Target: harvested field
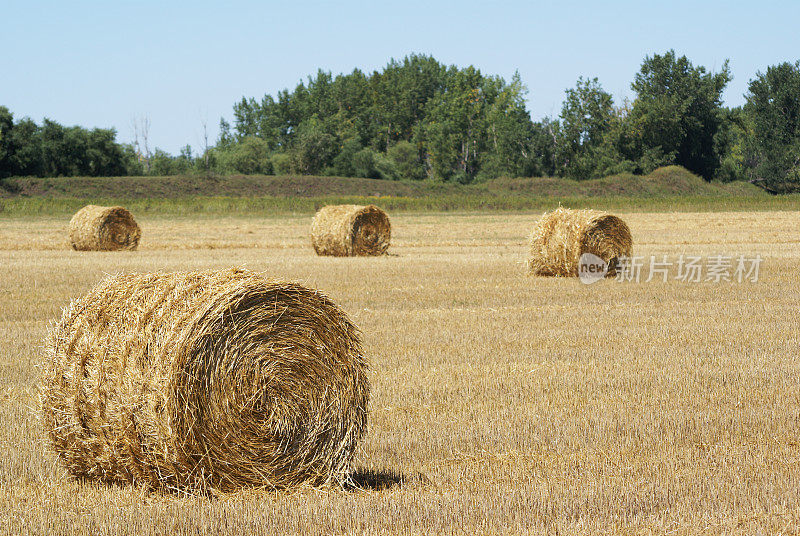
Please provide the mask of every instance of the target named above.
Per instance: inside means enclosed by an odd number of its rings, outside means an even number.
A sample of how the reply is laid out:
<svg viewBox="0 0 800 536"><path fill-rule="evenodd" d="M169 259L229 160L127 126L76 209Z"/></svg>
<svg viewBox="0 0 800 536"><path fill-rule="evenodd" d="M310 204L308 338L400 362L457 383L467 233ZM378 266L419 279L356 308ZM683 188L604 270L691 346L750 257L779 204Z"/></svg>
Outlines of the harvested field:
<svg viewBox="0 0 800 536"><path fill-rule="evenodd" d="M637 256L669 256L762 255L759 282L643 282L620 283L609 279L585 286L576 278L534 278L525 276L529 231L540 214L392 214L392 255L375 258L319 258L308 244L308 218L136 218L148 240L137 251L78 255L67 249L65 219L0 219L0 394L0 534L236 534L403 533L722 534L796 534L800 525L800 256L800 212L677 213L615 213L631 227ZM37 415L38 368L47 327L70 299L84 294L108 273L226 268L235 265L323 290L363 332L364 353L371 358L369 429L356 454L354 479L360 489L344 492L310 489L277 493L264 490L220 494L213 498L145 491L144 487L75 482L48 449Z"/></svg>

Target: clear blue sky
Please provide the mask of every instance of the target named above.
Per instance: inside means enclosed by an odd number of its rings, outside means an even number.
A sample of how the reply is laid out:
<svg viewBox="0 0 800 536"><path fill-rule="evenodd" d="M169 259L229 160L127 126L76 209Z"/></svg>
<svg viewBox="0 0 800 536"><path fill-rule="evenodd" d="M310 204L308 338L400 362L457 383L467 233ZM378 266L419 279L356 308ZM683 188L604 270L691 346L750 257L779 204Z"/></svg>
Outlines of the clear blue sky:
<svg viewBox="0 0 800 536"><path fill-rule="evenodd" d="M579 76L597 77L618 102L631 94L629 86L644 57L673 48L696 64L716 71L728 57L734 78L724 95L727 105L743 104L748 81L771 64L800 59L800 1L648 1L474 2L399 1L385 4L350 0L331 2L233 2L103 1L48 2L5 0L0 5L0 104L9 107L17 119L28 116L40 123L45 116L66 125L116 128L120 142L133 139L132 118L149 115L151 144L176 155L182 145L201 146L202 120L207 119L212 141L216 139L220 116L231 117L232 105L243 96L259 98L290 86L321 68L337 74L357 67L368 72L381 68L390 60L413 52L429 54L446 64L474 65L487 74L497 74L509 79L517 69L530 92L528 107L534 119L559 113L565 88L573 87Z"/></svg>

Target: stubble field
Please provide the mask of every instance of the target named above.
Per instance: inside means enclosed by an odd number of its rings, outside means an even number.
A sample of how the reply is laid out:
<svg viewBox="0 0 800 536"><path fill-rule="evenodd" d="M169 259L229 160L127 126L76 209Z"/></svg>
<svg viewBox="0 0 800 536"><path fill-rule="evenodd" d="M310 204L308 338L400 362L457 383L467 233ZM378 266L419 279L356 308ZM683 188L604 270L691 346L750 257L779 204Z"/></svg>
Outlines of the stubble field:
<svg viewBox="0 0 800 536"><path fill-rule="evenodd" d="M393 244L385 258L316 258L308 239L309 217L255 218L139 218L143 236L139 252L79 253L67 249L67 218L0 218L0 534L328 534L332 533L507 534L521 533L794 534L800 529L800 212L741 212L733 213L620 214L632 228L636 254L646 258L641 282L602 281L588 286L576 280L526 277L526 237L539 214L392 214ZM372 385L369 431L356 459L355 490L250 491L209 498L147 492L139 488L73 482L49 453L36 416L41 341L64 305L90 288L107 273L216 268L237 265L321 289L337 302L362 330ZM682 254L707 258L718 255L762 255L758 281L691 283L658 277L646 283L650 255L674 261Z"/></svg>

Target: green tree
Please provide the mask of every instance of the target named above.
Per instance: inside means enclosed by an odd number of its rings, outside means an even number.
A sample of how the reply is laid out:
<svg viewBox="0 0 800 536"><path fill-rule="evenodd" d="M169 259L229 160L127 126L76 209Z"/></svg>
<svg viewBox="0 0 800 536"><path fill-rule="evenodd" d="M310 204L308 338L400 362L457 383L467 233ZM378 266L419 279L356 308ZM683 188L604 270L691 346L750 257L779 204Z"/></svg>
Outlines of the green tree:
<svg viewBox="0 0 800 536"><path fill-rule="evenodd" d="M216 146L219 148L223 148L228 146L235 142L234 135L232 134L230 124L222 117L219 124L219 135Z"/></svg>
<svg viewBox="0 0 800 536"><path fill-rule="evenodd" d="M776 191L797 188L800 184L800 61L793 64L787 62L769 67L765 73L758 73L755 79L750 81L745 107L745 113L752 126L747 135L746 148L747 172L751 178Z"/></svg>
<svg viewBox="0 0 800 536"><path fill-rule="evenodd" d="M382 72L373 74L369 81L372 100L370 119L375 126L371 140L374 148L382 151L387 149L392 143L402 140L411 140L418 125L424 121L428 112L428 105L431 100L445 90L448 82L452 78L453 68L449 69L430 56L412 54L399 62L392 59Z"/></svg>
<svg viewBox="0 0 800 536"><path fill-rule="evenodd" d="M428 104L429 108L426 119L418 133L422 136L418 139L425 148L430 177L439 180L454 180L460 182L471 182L479 168L481 154L485 147L486 135L485 109L487 98L486 86L480 71L470 66L461 71L451 68L445 90L437 94Z"/></svg>
<svg viewBox="0 0 800 536"><path fill-rule="evenodd" d="M82 135L87 136L86 152L83 169L89 176L118 176L126 174L126 159L123 147L115 141L116 133L114 129L93 129L89 131L83 131Z"/></svg>
<svg viewBox="0 0 800 536"><path fill-rule="evenodd" d="M728 182L736 180L743 180L747 179L746 142L753 130L750 122L742 107L736 107L731 109L723 108L721 112L722 123L715 137L715 150L720 156L720 165L718 169L716 178L724 182Z"/></svg>
<svg viewBox="0 0 800 536"><path fill-rule="evenodd" d="M556 165L556 154L558 138L558 133L560 126L559 121L545 116L541 121L533 122L531 127L530 150L527 157L530 172L526 175L535 176L551 176L555 175Z"/></svg>
<svg viewBox="0 0 800 536"><path fill-rule="evenodd" d="M272 174L272 166L271 155L268 143L262 139L255 136L247 136L237 143L231 145L218 152L217 156L218 166L223 172L245 174Z"/></svg>
<svg viewBox="0 0 800 536"><path fill-rule="evenodd" d="M120 147L122 154L122 162L123 168L122 175L133 176L139 176L144 175L144 167L142 162L140 161L139 156L134 145L132 144L122 144Z"/></svg>
<svg viewBox="0 0 800 536"><path fill-rule="evenodd" d="M408 180L420 180L424 178L424 171L419 154L418 148L409 141L401 140L387 149L387 156L392 162L397 173L397 178Z"/></svg>
<svg viewBox="0 0 800 536"><path fill-rule="evenodd" d="M630 159L629 154L633 152L631 148L631 131L629 127L630 122L629 118L632 107L629 101L625 100L620 106L614 106L611 111L607 129L604 133L601 142L591 147L591 161L592 177L596 178L623 173L641 173L641 167L644 161L648 161L649 156L644 157L637 161ZM654 165L653 169L658 166Z"/></svg>
<svg viewBox="0 0 800 536"><path fill-rule="evenodd" d="M313 116L309 120L302 123L298 128L297 138L289 151L292 170L297 173L304 174L319 174L323 170L331 166L339 148L339 143L333 135L326 131L323 124L317 117Z"/></svg>
<svg viewBox="0 0 800 536"><path fill-rule="evenodd" d="M191 145L187 144L181 148L178 156L174 158L173 167L174 174L186 174L192 172L194 165L194 159Z"/></svg>
<svg viewBox="0 0 800 536"><path fill-rule="evenodd" d="M176 172L174 164L174 158L168 153L162 149L156 148L153 153L150 159L150 169L149 174L153 176L167 176L175 174Z"/></svg>
<svg viewBox="0 0 800 536"><path fill-rule="evenodd" d="M4 106L0 106L0 179L14 175L13 159L14 155L14 141L13 137L14 121L14 116L9 109Z"/></svg>
<svg viewBox="0 0 800 536"><path fill-rule="evenodd" d="M43 175L49 177L81 175L77 165L77 154L85 151L85 147L81 147L80 140L71 132L58 123L45 118L39 133L42 153L43 167Z"/></svg>
<svg viewBox="0 0 800 536"><path fill-rule="evenodd" d="M358 70L346 75L335 75L321 70L291 90L282 90L275 98L266 94L260 101L244 98L234 105L233 128L222 120L219 147L253 136L263 139L274 154L288 154L292 172L417 178L423 175L440 180L473 181L477 176L488 177L499 174L522 175L531 172L539 163L533 147L536 132L525 107L525 89L517 75L509 85L497 77L485 77L475 68L446 67L429 56L411 55L400 61L393 60L381 71L368 75ZM412 150L401 142L413 144Z"/></svg>
<svg viewBox="0 0 800 536"><path fill-rule="evenodd" d="M30 119L26 117L16 123L11 132L11 144L13 151L11 157L10 174L22 176L44 176L44 159L39 127Z"/></svg>
<svg viewBox="0 0 800 536"><path fill-rule="evenodd" d="M656 167L667 164L678 164L708 179L715 177L721 156L715 151L714 140L722 122L721 111L721 93L731 79L727 59L724 63L719 73L709 73L703 66L696 67L684 56L679 57L671 50L662 55L656 54L645 59L631 86L637 95L627 119L623 147L623 158L637 163L640 172L648 172Z"/></svg>
<svg viewBox="0 0 800 536"><path fill-rule="evenodd" d="M377 169L377 156L375 151L370 148L363 148L355 153L352 158L353 177L371 178L375 179L382 178Z"/></svg>
<svg viewBox="0 0 800 536"><path fill-rule="evenodd" d="M481 167L480 176L487 178L502 176L529 176L538 171L538 163L535 152L535 139L536 132L525 104L527 89L521 81L519 73L515 73L509 85L499 78L490 79L488 83L495 87L488 93L491 97L485 112L487 140Z"/></svg>
<svg viewBox="0 0 800 536"><path fill-rule="evenodd" d="M607 133L611 130L615 113L612 96L602 88L597 78L584 80L581 76L577 82L576 87L567 90L560 117L556 157L557 162L556 173L575 179L597 178L598 174L597 163L597 153Z"/></svg>
<svg viewBox="0 0 800 536"><path fill-rule="evenodd" d="M14 152L14 148L12 134L13 126L13 114L5 106L0 106L0 179L12 175L14 171L12 167L12 159Z"/></svg>
<svg viewBox="0 0 800 536"><path fill-rule="evenodd" d="M291 159L290 155L283 153L278 152L273 154L270 159L270 161L274 174L279 175L286 175L292 173L291 163Z"/></svg>
<svg viewBox="0 0 800 536"><path fill-rule="evenodd" d="M356 139L351 139L344 143L338 155L333 159L332 166L326 172L327 175L350 177L357 176L354 164L354 156L364 148Z"/></svg>

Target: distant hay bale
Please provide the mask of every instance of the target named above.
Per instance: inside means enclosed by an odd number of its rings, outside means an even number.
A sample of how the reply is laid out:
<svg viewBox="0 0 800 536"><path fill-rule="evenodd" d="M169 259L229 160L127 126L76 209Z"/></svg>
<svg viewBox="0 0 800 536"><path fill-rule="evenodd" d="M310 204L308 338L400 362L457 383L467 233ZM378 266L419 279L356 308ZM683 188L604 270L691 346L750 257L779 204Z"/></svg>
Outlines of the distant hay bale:
<svg viewBox="0 0 800 536"><path fill-rule="evenodd" d="M133 250L137 248L141 235L141 231L130 212L122 207L106 207L94 205L87 205L78 211L71 219L69 232L71 247L76 250L85 251L96 250L94 251Z"/></svg>
<svg viewBox="0 0 800 536"><path fill-rule="evenodd" d="M615 277L619 257L630 257L632 253L632 237L628 226L619 218L604 212L592 210L574 210L559 208L551 212L544 214L535 226L530 238L530 258L528 264L531 274L545 276L578 276L580 258L583 253L591 253L603 259L608 265L607 277Z"/></svg>
<svg viewBox="0 0 800 536"><path fill-rule="evenodd" d="M312 245L318 255L339 256L375 256L384 254L390 245L391 225L387 214L379 208L373 205L366 206L350 205L330 205L322 208L317 212L312 222L311 231Z"/></svg>
<svg viewBox="0 0 800 536"><path fill-rule="evenodd" d="M49 332L46 345L47 360L40 398L43 424L55 451L73 477L113 482L140 483L156 488L232 491L246 486L284 488L306 482L313 485L342 484L348 478L355 449L366 428L369 387L358 331L342 310L322 294L295 284L270 280L250 271L231 270L110 276L65 309L59 323Z"/></svg>

